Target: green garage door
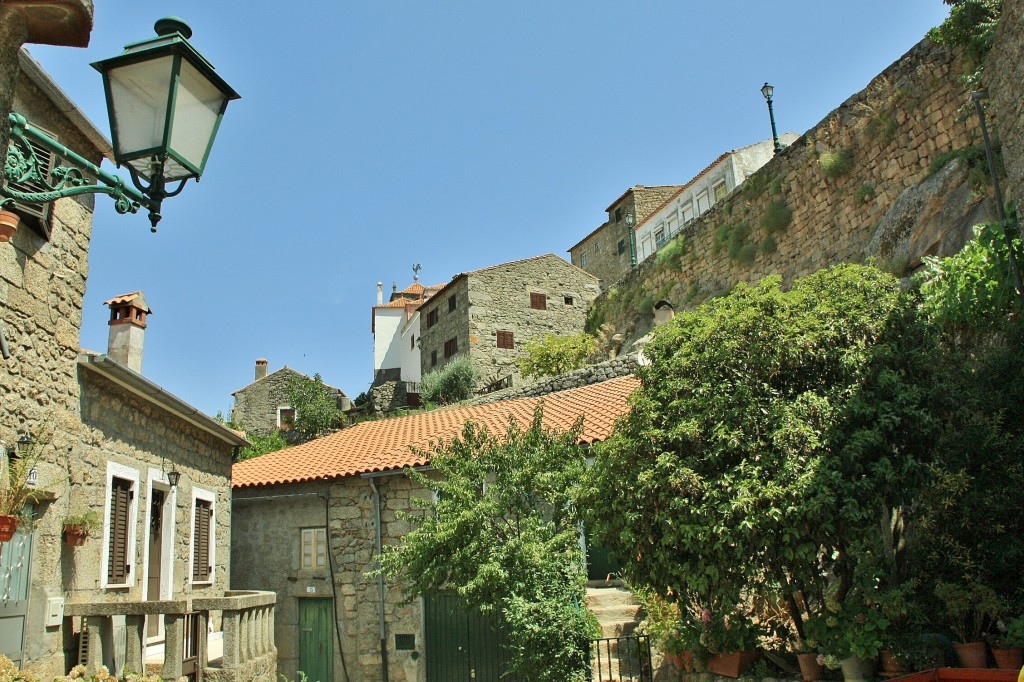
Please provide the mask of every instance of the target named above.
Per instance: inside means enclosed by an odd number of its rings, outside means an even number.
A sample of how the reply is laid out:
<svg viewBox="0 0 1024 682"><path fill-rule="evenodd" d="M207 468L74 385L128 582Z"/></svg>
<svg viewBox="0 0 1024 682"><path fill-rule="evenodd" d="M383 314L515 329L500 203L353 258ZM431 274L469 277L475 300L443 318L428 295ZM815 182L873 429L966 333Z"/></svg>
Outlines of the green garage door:
<svg viewBox="0 0 1024 682"><path fill-rule="evenodd" d="M304 672L309 682L333 682L333 640L333 600L320 598L304 598L298 600L299 632L299 653L298 670Z"/></svg>
<svg viewBox="0 0 1024 682"><path fill-rule="evenodd" d="M457 596L446 594L435 594L424 597L425 647L427 682L517 682L517 678L504 675L508 668L508 656L505 644L504 623L495 615L485 615L475 608L470 608Z"/></svg>

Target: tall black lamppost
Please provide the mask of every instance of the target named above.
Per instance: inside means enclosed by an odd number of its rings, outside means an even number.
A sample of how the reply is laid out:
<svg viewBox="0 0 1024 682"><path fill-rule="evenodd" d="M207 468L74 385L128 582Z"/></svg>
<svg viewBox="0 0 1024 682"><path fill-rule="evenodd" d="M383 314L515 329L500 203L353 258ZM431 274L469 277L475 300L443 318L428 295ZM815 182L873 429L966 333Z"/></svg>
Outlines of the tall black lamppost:
<svg viewBox="0 0 1024 682"><path fill-rule="evenodd" d="M777 154L782 151L782 145L781 145L777 134L772 105L772 97L774 88L766 82L761 88L761 92L766 100L769 112L774 144L774 153Z"/></svg>
<svg viewBox="0 0 1024 682"><path fill-rule="evenodd" d="M628 234L628 241L630 252L630 262L631 268L635 268L637 265L637 258L635 242L635 235L633 229L635 220L632 212L626 214L625 218Z"/></svg>

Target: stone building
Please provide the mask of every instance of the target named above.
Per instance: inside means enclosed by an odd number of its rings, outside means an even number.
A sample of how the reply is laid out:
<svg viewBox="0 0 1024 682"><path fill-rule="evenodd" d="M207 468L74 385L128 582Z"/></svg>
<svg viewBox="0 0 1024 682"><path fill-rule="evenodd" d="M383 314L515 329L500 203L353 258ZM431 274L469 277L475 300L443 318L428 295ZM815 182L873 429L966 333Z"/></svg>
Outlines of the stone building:
<svg viewBox="0 0 1024 682"><path fill-rule="evenodd" d="M416 599L407 604L402 584L368 577L382 545L396 543L411 527L397 516L399 511L412 510L411 498L428 496L432 492L418 487L403 473L406 467L429 467L429 459L414 448L429 448L431 443L458 436L467 420L504 434L512 416L521 424L529 423L541 397L526 397L470 407L458 407L362 423L316 440L233 465L232 584L243 589L272 590L279 595L275 623L279 672L291 679L302 669L312 679L345 679L351 682L423 682L429 679L472 679L472 671L447 667L461 657L453 649L459 642L444 636L437 621L424 615L433 608L433 600ZM545 426L566 429L581 415L585 416L581 444L606 440L616 418L627 410L627 397L639 383L634 376L627 376L543 396ZM261 561L242 560L260 554Z"/></svg>
<svg viewBox="0 0 1024 682"><path fill-rule="evenodd" d="M255 364L255 378L252 383L232 393L235 401L231 416L232 422L244 429L246 433L254 435L266 435L278 429L289 430L295 416L295 408L290 404L289 393L289 385L294 378L310 378L286 366L268 374L268 360L260 357ZM351 403L347 395L340 389L324 384L335 397L339 410L350 409Z"/></svg>
<svg viewBox="0 0 1024 682"><path fill-rule="evenodd" d="M583 331L590 304L599 293L597 278L552 253L459 274L419 308L421 323L420 358L423 374L440 368L453 358L461 355L468 356L483 378L482 388L515 383L521 380L516 360L524 355L523 345L530 340L550 334L575 334Z"/></svg>
<svg viewBox="0 0 1024 682"><path fill-rule="evenodd" d="M721 201L743 183L747 178L773 158L774 152L774 140L766 140L724 153L668 198L661 206L634 225L634 239L638 263L655 254L660 248L699 216ZM781 143L786 146L790 145L800 137L796 133L790 132L780 136Z"/></svg>
<svg viewBox="0 0 1024 682"><path fill-rule="evenodd" d="M247 441L141 376L141 343L149 309L139 292L111 299L110 347L106 355L80 351L79 342L92 222L92 198L58 199L48 207L16 206L23 219L10 242L0 242L0 327L5 341L0 366L0 471L6 471L14 457L37 456L34 479L39 499L30 510L34 524L20 524L14 538L0 545L0 652L44 679L59 676L81 661L94 670L102 663L119 672L126 667L141 671L147 650L152 656L158 640L164 647L162 674L175 680L193 665L199 673L228 680L273 680L275 664L273 642L265 626L272 618L274 594L233 594L228 590L231 450ZM25 52L17 56L14 73L6 50L43 34L48 15L59 36L78 25L78 45L88 43L92 3L54 2L38 17L30 3L23 12L0 10L0 85L14 82L13 101L0 102L3 122L12 107L94 164L112 155L109 144ZM65 518L94 511L103 525L81 546L61 543ZM222 659L207 666L206 638L189 636L206 630L208 622L224 632ZM185 641L198 644L197 650L185 652ZM79 21L72 6L86 13Z"/></svg>
<svg viewBox="0 0 1024 682"><path fill-rule="evenodd" d="M602 288L606 288L631 270L631 232L627 216L632 216L635 225L644 220L681 189L681 185L657 186L649 187L642 185L636 185L625 192L606 209L609 219L568 250L573 264L598 278Z"/></svg>

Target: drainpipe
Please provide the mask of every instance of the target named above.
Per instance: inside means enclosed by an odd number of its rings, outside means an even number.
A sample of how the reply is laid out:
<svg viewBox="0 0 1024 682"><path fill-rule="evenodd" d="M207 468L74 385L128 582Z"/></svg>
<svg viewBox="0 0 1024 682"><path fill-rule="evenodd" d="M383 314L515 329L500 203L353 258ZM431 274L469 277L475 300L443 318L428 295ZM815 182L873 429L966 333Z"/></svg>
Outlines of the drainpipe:
<svg viewBox="0 0 1024 682"><path fill-rule="evenodd" d="M378 574L377 579L379 606L379 619L380 651L382 671L382 682L388 682L388 662L387 658L384 592L384 581L383 574ZM378 556L382 553L381 506L380 491L374 479L369 477L369 482L374 494L376 542L376 552Z"/></svg>

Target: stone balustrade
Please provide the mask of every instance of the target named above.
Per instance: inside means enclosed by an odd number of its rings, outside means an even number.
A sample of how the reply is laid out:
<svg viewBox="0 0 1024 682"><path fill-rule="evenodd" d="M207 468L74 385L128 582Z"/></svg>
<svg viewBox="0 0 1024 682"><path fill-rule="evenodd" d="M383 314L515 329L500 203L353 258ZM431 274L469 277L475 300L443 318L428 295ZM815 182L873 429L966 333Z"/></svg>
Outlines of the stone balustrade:
<svg viewBox="0 0 1024 682"><path fill-rule="evenodd" d="M182 675L182 654L186 633L186 617L192 613L198 618L197 631L202 634L204 644L198 648L201 679L217 682L275 682L277 649L274 640L274 609L276 593L261 591L226 591L222 597L140 602L95 602L66 604L65 615L84 618L83 630L89 642L84 663L89 671L95 670L112 658L114 639L112 623L115 616L124 616L126 629L124 670L144 671L145 620L147 616L162 616L165 630L164 656L160 674L163 679L177 681ZM211 612L221 612L223 635L223 654L218 666L210 666L205 636Z"/></svg>

